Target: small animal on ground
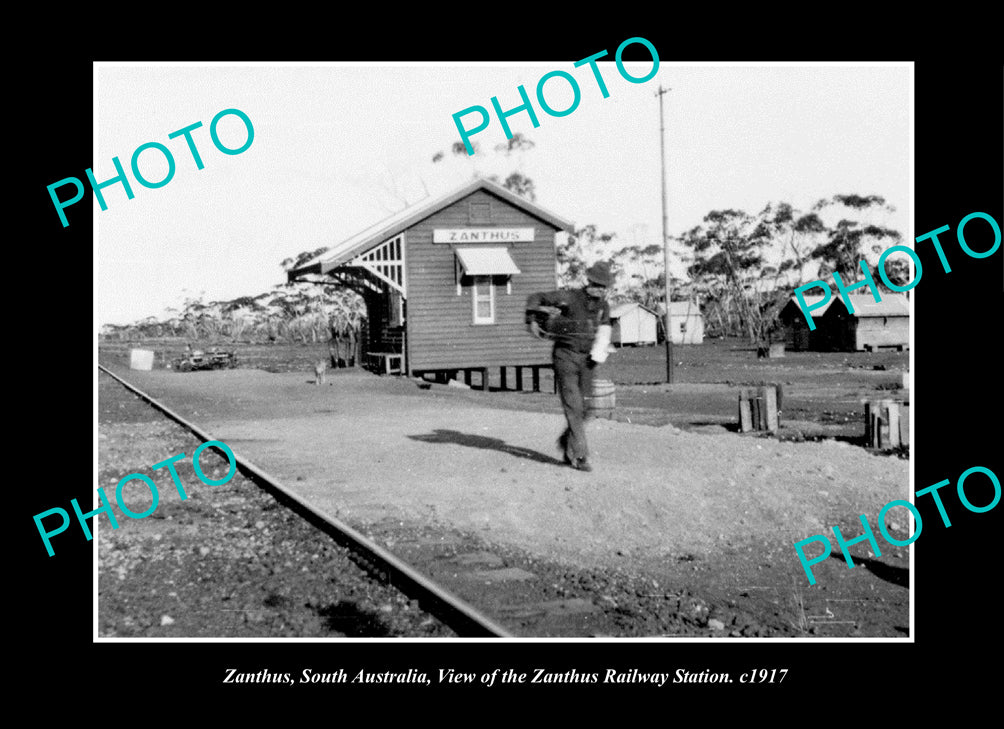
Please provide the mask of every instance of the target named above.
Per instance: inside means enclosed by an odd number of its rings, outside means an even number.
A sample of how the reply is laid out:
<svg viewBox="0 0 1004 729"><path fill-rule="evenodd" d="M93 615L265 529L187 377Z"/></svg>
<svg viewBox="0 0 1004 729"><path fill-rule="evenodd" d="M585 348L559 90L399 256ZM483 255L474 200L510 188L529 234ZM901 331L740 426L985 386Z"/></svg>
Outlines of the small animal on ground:
<svg viewBox="0 0 1004 729"><path fill-rule="evenodd" d="M314 370L315 370L315 385L323 385L325 380L325 373L327 366L327 360L321 360L316 363Z"/></svg>

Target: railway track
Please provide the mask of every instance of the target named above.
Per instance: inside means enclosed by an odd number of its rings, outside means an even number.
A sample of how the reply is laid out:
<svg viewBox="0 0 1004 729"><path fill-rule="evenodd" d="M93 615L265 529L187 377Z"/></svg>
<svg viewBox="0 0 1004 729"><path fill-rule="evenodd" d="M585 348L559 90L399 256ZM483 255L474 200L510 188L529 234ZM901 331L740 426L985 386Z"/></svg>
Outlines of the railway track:
<svg viewBox="0 0 1004 729"><path fill-rule="evenodd" d="M368 571L372 578L397 589L460 637L511 637L510 632L355 529L307 502L265 470L235 452L238 471L352 553L355 562ZM113 379L171 420L180 425L203 441L217 440L214 436L180 416L165 405L99 364L99 370Z"/></svg>

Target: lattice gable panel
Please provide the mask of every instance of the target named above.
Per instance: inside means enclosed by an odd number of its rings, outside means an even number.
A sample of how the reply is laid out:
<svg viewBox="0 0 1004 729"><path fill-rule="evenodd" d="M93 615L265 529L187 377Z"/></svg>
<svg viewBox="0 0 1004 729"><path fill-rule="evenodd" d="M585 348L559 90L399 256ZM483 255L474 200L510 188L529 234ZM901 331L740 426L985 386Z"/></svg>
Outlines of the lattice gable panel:
<svg viewBox="0 0 1004 729"><path fill-rule="evenodd" d="M351 289L359 293L363 293L363 289L379 293L384 290L379 283L372 280L362 273L357 273L347 269L334 271L329 274L334 281Z"/></svg>
<svg viewBox="0 0 1004 729"><path fill-rule="evenodd" d="M360 255L351 261L350 265L363 267L406 297L407 297L404 269L404 235L398 235Z"/></svg>

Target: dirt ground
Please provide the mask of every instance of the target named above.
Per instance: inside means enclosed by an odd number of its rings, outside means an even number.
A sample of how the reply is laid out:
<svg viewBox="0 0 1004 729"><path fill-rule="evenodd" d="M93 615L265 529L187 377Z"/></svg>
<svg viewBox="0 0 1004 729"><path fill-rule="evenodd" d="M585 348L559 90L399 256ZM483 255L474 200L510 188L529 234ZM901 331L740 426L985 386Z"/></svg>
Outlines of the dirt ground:
<svg viewBox="0 0 1004 729"><path fill-rule="evenodd" d="M737 429L736 388L776 382L781 387L783 398L779 439L793 440L833 438L862 446L864 436L863 399L891 398L904 404L905 439L909 442L909 389L902 386L909 367L909 353L887 348L876 352L786 352L783 358L758 360L746 341L735 339L708 339L701 345L673 345L673 385L666 385L666 354L664 345L620 348L597 372L597 377L612 380L617 386L615 419L622 422L659 426L670 424L686 430L733 431ZM218 343L219 348L237 353L240 368L262 369L268 372L311 372L315 362L328 356L326 344L244 343ZM541 371L541 393L524 392L516 398L510 390L501 393L499 372L489 372L489 393L479 389L461 396L502 409L560 412L549 372ZM163 368L185 352L185 341L176 338L135 342L103 341L102 352L125 364L131 347L143 347L156 351L156 368ZM195 342L195 348L207 349L215 343ZM529 390L528 376L523 389Z"/></svg>
<svg viewBox="0 0 1004 729"><path fill-rule="evenodd" d="M710 428L655 427L600 419L589 425L596 471L586 474L562 466L554 442L562 424L554 395L532 395L547 405L528 408L527 394L473 392L437 384L425 389L410 379L379 377L357 370L330 371L327 386L315 387L305 368L289 373L247 369L179 374L166 369L144 372L121 370L122 354L106 353L103 363L116 365L130 380L198 424L332 514L356 525L376 525L392 519L404 524L442 527L577 568L625 571L691 592L710 604L724 605L789 626L788 635L901 637L909 633L909 551L880 542L881 556L865 542L849 548L858 567L848 571L838 547L815 569L816 585L809 585L792 543L840 525L847 538L862 533L858 516L864 513L878 535L877 512L888 501L910 495L908 461L850 445L849 439L797 442L732 434L722 422ZM885 370L845 367L848 382L834 383L848 392L861 392L861 381ZM906 538L906 519L894 509L887 518L892 536ZM793 398L799 397L797 375L789 372Z"/></svg>

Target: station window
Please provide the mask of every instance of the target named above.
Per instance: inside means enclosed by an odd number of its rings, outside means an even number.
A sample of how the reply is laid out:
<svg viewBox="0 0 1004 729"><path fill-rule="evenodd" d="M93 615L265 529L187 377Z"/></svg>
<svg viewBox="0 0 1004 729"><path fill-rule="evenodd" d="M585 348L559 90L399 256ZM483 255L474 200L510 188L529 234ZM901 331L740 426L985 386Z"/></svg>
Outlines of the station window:
<svg viewBox="0 0 1004 729"><path fill-rule="evenodd" d="M491 276L473 276L471 289L473 306L473 324L495 324L495 287Z"/></svg>

